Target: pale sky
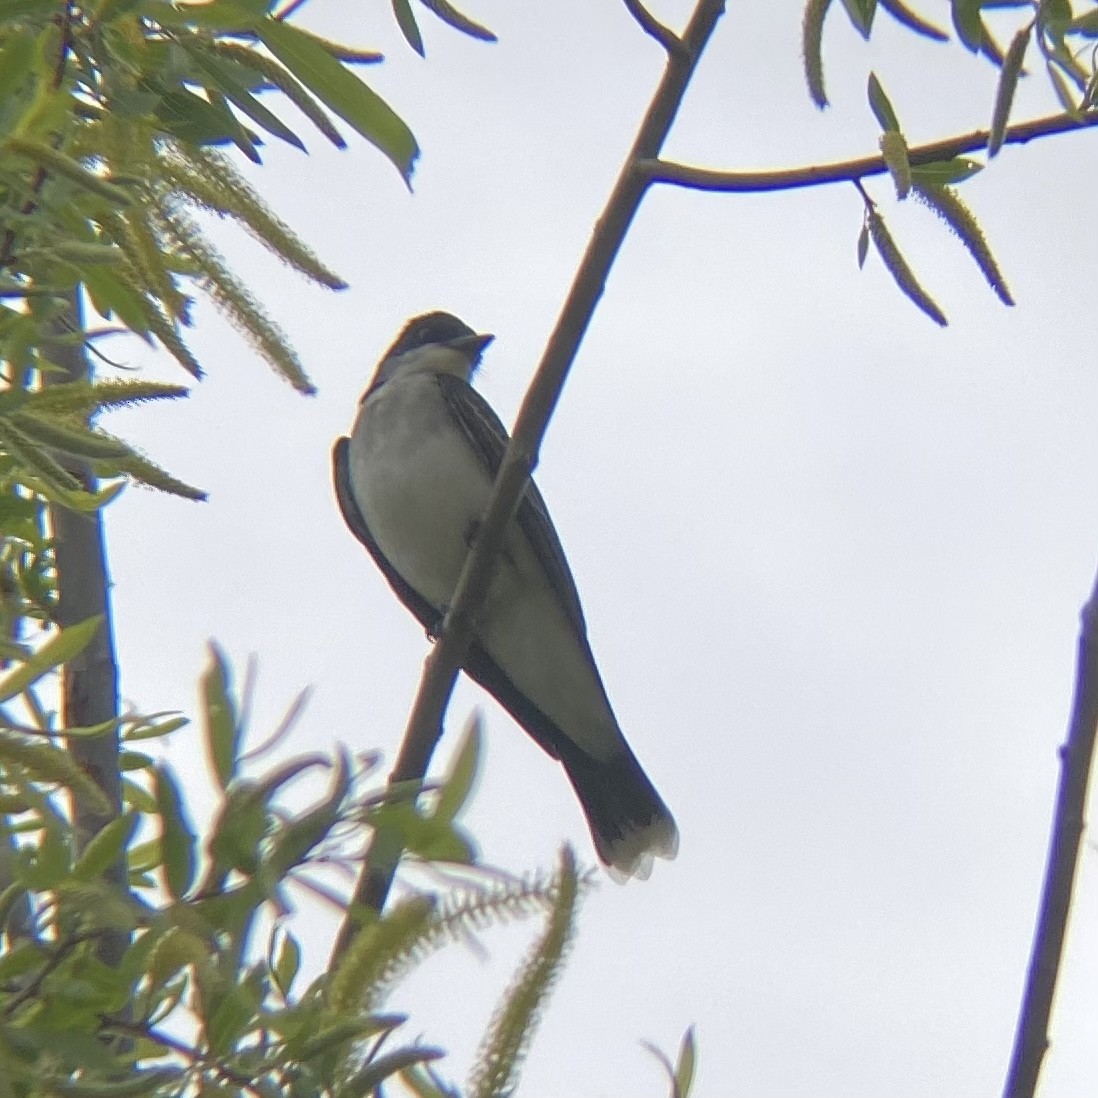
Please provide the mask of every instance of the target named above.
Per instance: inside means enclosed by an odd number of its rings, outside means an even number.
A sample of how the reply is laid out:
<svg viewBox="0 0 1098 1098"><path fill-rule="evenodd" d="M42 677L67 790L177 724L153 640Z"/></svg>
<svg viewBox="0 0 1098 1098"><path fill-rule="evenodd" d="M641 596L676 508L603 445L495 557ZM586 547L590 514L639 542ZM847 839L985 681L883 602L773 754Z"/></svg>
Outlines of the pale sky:
<svg viewBox="0 0 1098 1098"><path fill-rule="evenodd" d="M519 1093L529 1098L665 1095L667 1086L641 1038L673 1053L686 1026L697 1024L700 1096L907 1098L996 1094L1003 1082L1029 949L1072 681L1078 615L1098 565L1095 141L1088 133L1011 148L961 191L986 231L1019 305L1004 309L961 247L921 206L897 205L885 178L867 184L913 265L952 323L941 331L899 294L877 257L855 264L862 201L850 185L778 195L720 196L665 189L650 193L616 267L550 427L537 475L577 578L598 663L625 734L679 821L681 854L643 883L603 883L586 898L573 953L534 1042ZM465 39L422 11L426 62L403 46L387 4L313 0L305 24L388 57L362 74L412 126L424 151L411 195L382 156L356 138L342 154L300 125L311 155L271 143L264 168L247 172L274 208L352 285L341 295L308 288L229 226L213 226L219 244L293 340L320 394L305 400L276 378L211 308L200 308L193 344L209 375L185 404L114 416L110 424L212 497L202 506L131 490L107 511L125 697L142 708L197 711L196 683L214 636L241 670L250 652L259 658L256 737L269 730L301 687L315 692L285 751L380 748L392 759L428 645L339 517L329 483L330 443L350 428L367 375L406 317L439 307L496 336L477 384L509 423L661 69L662 55L615 0L532 5L466 0L465 9L500 35L496 46ZM811 106L800 74L799 4L730 2L669 142L671 157L736 169L805 165L873 152L879 130L864 101L867 72L878 72L914 144L988 124L997 74L986 61L883 24L867 46L835 10L824 42L831 110ZM437 772L474 707L485 714L488 748L468 822L487 862L518 872L551 867L565 838L593 865L591 841L565 775L481 691L465 682L454 697ZM481 1033L535 925L486 933L487 961L456 945L428 962L387 1003L412 1015L405 1033L451 1050L442 1073L462 1083ZM1073 1098L1098 1090L1098 882L1093 841L1086 851L1041 1098ZM311 913L299 924L313 972L325 962L335 925ZM1038 65L1017 98L1017 120L1056 109ZM199 731L176 735L167 757L202 782ZM172 380L181 372L135 343L108 352ZM948 25L947 5L922 0L926 14ZM675 24L687 5L667 2L656 13Z"/></svg>

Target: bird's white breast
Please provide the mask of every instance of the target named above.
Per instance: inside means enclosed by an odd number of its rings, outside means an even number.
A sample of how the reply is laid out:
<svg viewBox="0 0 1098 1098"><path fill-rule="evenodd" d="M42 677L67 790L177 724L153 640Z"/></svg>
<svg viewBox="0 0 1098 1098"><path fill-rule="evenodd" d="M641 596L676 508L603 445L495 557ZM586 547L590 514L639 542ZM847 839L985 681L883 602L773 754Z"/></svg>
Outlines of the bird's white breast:
<svg viewBox="0 0 1098 1098"><path fill-rule="evenodd" d="M354 497L381 551L410 585L441 609L449 604L468 549L468 539L487 502L491 483L461 431L452 423L434 377L422 372L389 380L366 399L354 427L350 447L350 473Z"/></svg>
<svg viewBox="0 0 1098 1098"><path fill-rule="evenodd" d="M477 524L486 507L491 488L489 474L459 426L454 423L431 373L412 370L387 380L366 399L351 434L350 477L354 498L381 552L412 588L443 612L449 606ZM607 757L619 748L619 731L595 670L562 604L519 525L513 521L478 619L477 634L482 644L519 689L594 757Z"/></svg>

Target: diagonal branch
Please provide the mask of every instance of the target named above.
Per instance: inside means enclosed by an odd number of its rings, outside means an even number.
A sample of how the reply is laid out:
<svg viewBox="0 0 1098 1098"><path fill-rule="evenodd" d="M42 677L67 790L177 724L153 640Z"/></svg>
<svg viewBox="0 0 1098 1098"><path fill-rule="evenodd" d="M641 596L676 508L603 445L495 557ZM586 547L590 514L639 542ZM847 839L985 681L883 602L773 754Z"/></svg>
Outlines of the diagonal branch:
<svg viewBox="0 0 1098 1098"><path fill-rule="evenodd" d="M874 155L844 162L770 171L728 171L701 168L649 157L638 165L649 181L699 190L727 193L787 190L849 181L871 175L887 173L888 167L882 155ZM1008 126L1003 139L1003 144L1023 144L1040 137L1074 132L1098 125L1098 110L1090 110L1075 118L1062 113ZM944 161L963 154L987 149L990 139L989 130L978 130L970 133L910 148L908 158L912 167Z"/></svg>
<svg viewBox="0 0 1098 1098"><path fill-rule="evenodd" d="M1060 750L1061 772L1039 913L1011 1060L1004 1089L1004 1098L1033 1098L1044 1056L1049 1044L1048 1031L1056 983L1062 959L1081 839L1085 827L1084 816L1098 724L1098 577L1088 603L1083 607L1077 657L1075 691L1067 741Z"/></svg>
<svg viewBox="0 0 1098 1098"><path fill-rule="evenodd" d="M472 637L475 615L488 589L495 561L537 458L542 437L615 260L650 181L636 166L657 156L672 125L698 61L724 9L724 0L699 0L681 39L682 49L669 53L664 73L591 239L516 419L514 430L474 545L467 558L438 642L429 653L390 784L422 779L441 732L443 714ZM354 898L355 904L379 912L383 906L396 869L396 857L380 858L375 846L368 851ZM357 911L353 906L337 938L333 960L348 946L357 926Z"/></svg>

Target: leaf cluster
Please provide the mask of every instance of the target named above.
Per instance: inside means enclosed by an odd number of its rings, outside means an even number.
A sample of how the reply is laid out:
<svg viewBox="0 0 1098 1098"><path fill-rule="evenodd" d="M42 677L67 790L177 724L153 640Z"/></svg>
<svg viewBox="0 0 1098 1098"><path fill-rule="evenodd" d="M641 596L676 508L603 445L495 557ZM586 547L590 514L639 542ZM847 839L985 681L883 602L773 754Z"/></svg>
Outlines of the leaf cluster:
<svg viewBox="0 0 1098 1098"><path fill-rule="evenodd" d="M1018 81L1025 75L1024 58L1032 40L1044 59L1045 71L1067 117L1077 121L1095 104L1098 88L1097 51L1087 41L1098 37L1098 7L1077 15L1070 0L950 0L952 27L962 47L983 56L999 69L999 79L989 127L987 147L989 159L995 157L1004 143ZM877 75L870 72L867 91L869 105L882 130L880 148L893 180L899 201L912 196L930 209L962 243L999 299L1008 306L1015 302L975 215L959 196L956 187L985 166L964 156L936 162L914 162L895 110ZM864 201L864 216L857 244L858 265L863 264L871 242L900 289L923 312L940 325L948 323L944 313L918 279L875 203L859 180L857 185ZM937 42L950 42L951 35L901 0L842 0L841 6L852 26L868 41L880 9L918 35ZM821 109L828 105L823 73L822 42L826 16L832 7L831 0L807 0L802 23L805 76L810 97ZM1016 8L1028 15L1004 49L986 22L986 9Z"/></svg>
<svg viewBox="0 0 1098 1098"><path fill-rule="evenodd" d="M59 730L39 698L51 675L86 645L101 622L94 619L54 634L0 679L0 988L0 1077L10 1098L59 1093L72 1096L217 1094L358 1098L398 1075L415 1094L455 1093L429 1066L442 1051L398 1036L406 1017L380 1010L392 984L442 943L465 939L500 921L546 913L547 929L525 962L487 1038L482 1063L513 1083L540 1008L560 968L585 879L568 850L552 878L466 880L458 892L413 894L384 914L368 913L366 925L330 974L306 983L302 976L304 949L286 921L302 893L339 906L347 903L325 878L351 879L365 821L390 828L401 826L389 800L361 789L374 763L347 755L298 757L255 774L255 762L280 739L300 704L266 744L245 752L251 685L235 691L230 668L215 646L201 684L203 741L219 797L209 825L199 828L173 768L146 753L144 740L161 739L187 724L179 714L128 717L93 728ZM447 776L417 806L409 797L399 804L408 828L401 838L424 864L474 865L473 847L456 818L472 788L480 754L480 731L472 725ZM103 799L97 787L58 743L59 735L93 737L113 733L123 736L123 812L85 846L78 845L66 792ZM318 769L328 773L328 790L292 810L287 796L301 775ZM97 949L106 934L122 930L130 943L116 964L105 964ZM110 879L121 858L128 888ZM507 1088L476 1085L475 1094L503 1094ZM18 705L28 715L22 724L11 716Z"/></svg>
<svg viewBox="0 0 1098 1098"><path fill-rule="evenodd" d="M327 41L279 17L265 1L225 0L180 6L167 0L105 0L79 5L53 0L21 0L0 6L0 482L15 512L33 495L79 510L102 506L127 478L194 499L200 495L91 422L96 412L125 402L105 392L96 400L50 396L42 390L73 377L73 353L107 359L97 346L104 336L128 332L164 349L195 378L203 371L186 341L195 290L209 296L277 372L303 393L313 388L286 336L216 250L202 227L210 216L233 219L286 263L314 282L335 289L344 285L266 205L219 148L231 144L258 163L265 135L304 149L298 125L267 105L273 95L339 147L345 143L335 120L345 123L380 149L408 180L418 151L408 128L351 68L380 56ZM84 303L115 326L99 331L84 330ZM145 388L141 400L181 395L177 387ZM97 493L90 484L95 476L118 480Z"/></svg>

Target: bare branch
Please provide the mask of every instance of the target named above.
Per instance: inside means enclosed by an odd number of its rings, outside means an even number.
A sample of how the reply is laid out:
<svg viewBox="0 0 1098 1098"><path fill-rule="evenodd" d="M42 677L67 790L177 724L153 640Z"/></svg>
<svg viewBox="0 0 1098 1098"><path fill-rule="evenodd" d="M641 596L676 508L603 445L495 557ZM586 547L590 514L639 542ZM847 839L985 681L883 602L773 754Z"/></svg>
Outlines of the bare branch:
<svg viewBox="0 0 1098 1098"><path fill-rule="evenodd" d="M886 173L888 168L882 155L830 164L771 171L721 171L650 158L638 164L648 181L700 190L727 193L787 190L849 181L866 176ZM1004 133L1003 144L1023 144L1036 138L1071 132L1098 125L1098 110L1090 110L1077 119L1063 113L1009 126ZM908 154L912 167L934 163L989 147L990 135L988 129L909 148Z"/></svg>
<svg viewBox="0 0 1098 1098"><path fill-rule="evenodd" d="M624 5L644 32L656 40L670 56L680 52L684 49L684 43L667 27L656 19L639 0L623 0Z"/></svg>
<svg viewBox="0 0 1098 1098"><path fill-rule="evenodd" d="M1034 941L1004 1093L1005 1098L1032 1098L1035 1092L1044 1055L1049 1045L1048 1032L1055 987L1061 964L1082 835L1087 794L1098 725L1098 577L1087 604L1083 607L1077 655L1075 690L1067 740L1060 750L1061 769L1053 825Z"/></svg>

